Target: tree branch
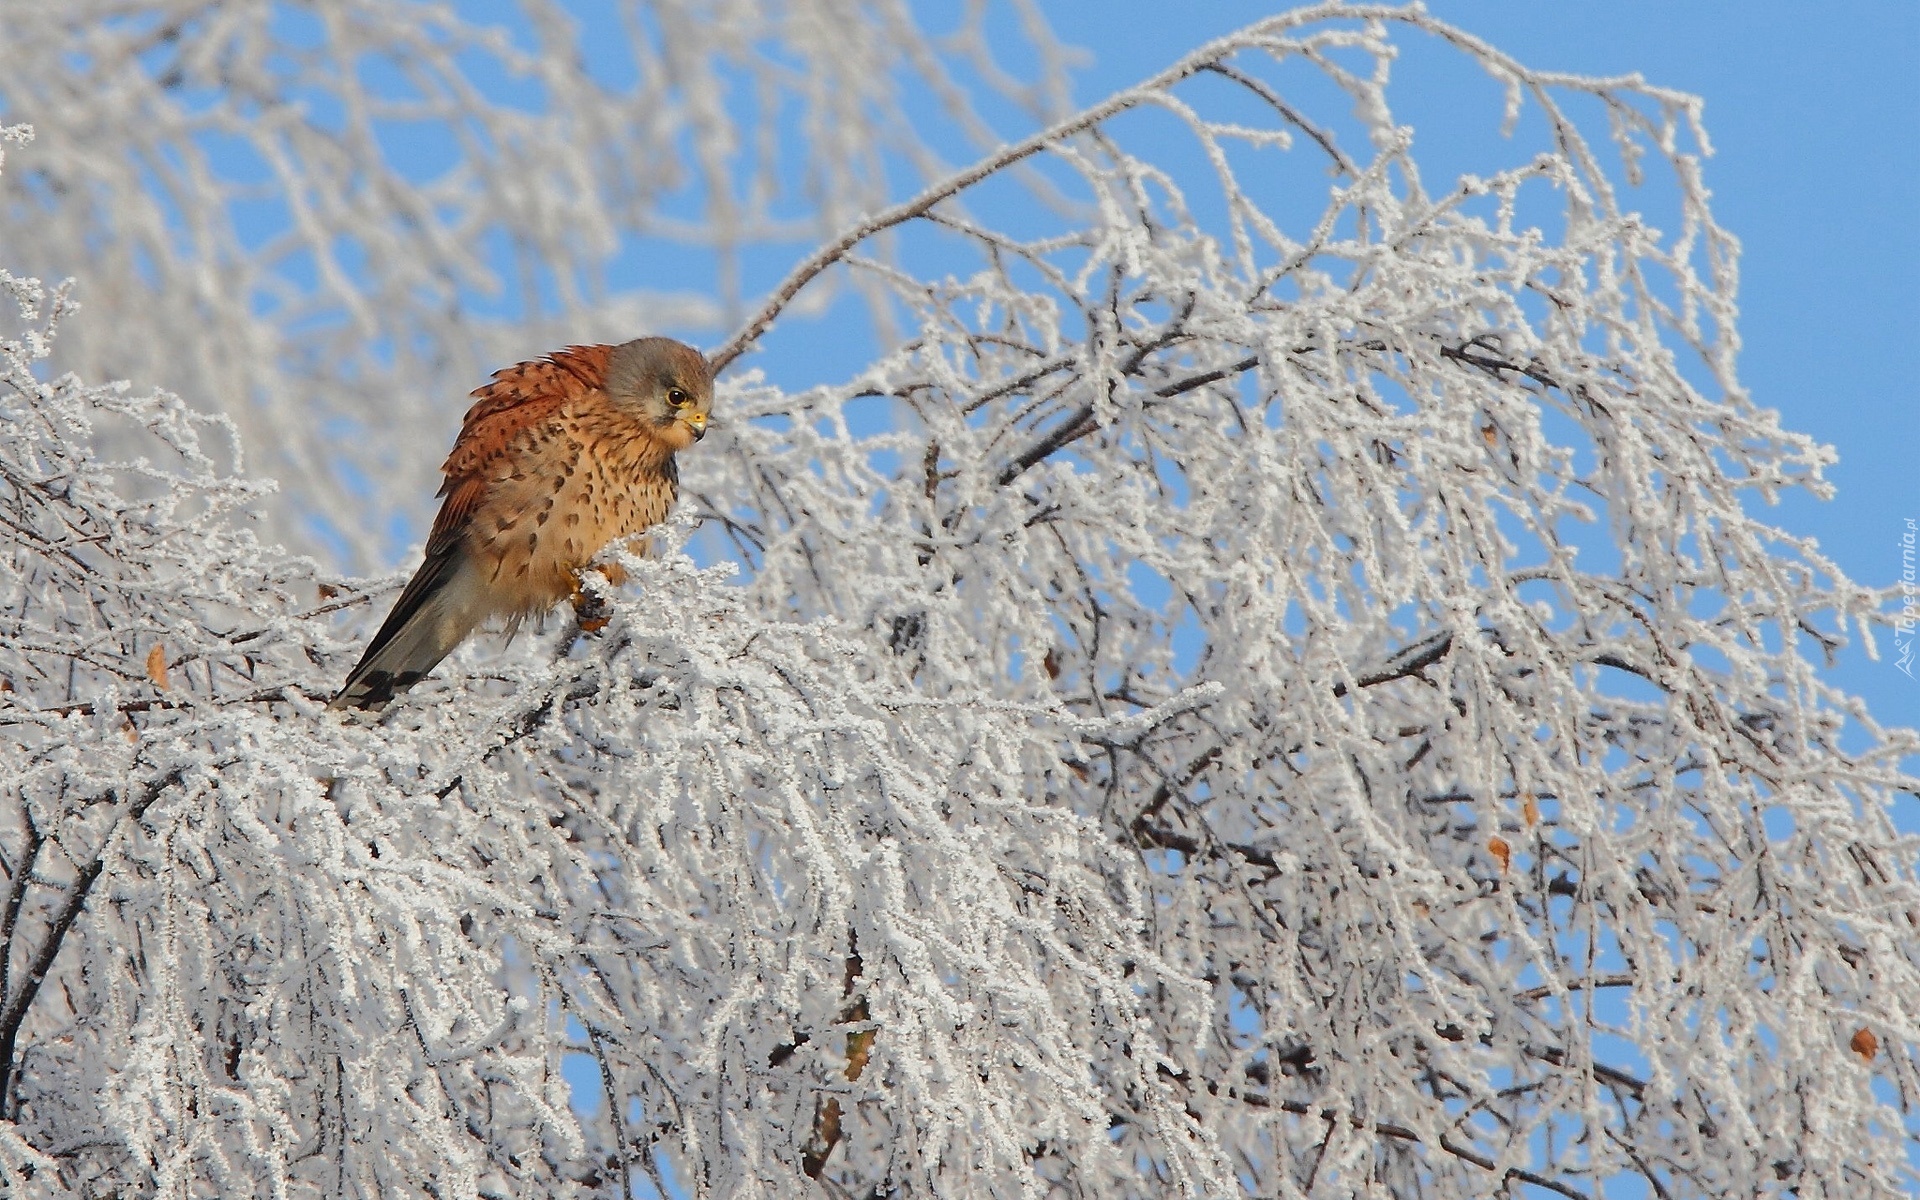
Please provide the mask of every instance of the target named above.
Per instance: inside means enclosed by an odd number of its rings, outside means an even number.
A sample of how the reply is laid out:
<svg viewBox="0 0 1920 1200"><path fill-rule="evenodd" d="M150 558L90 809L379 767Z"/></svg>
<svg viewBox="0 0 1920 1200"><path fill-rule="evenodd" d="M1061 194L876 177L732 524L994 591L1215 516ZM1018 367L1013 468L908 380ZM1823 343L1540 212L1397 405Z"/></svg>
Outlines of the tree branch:
<svg viewBox="0 0 1920 1200"><path fill-rule="evenodd" d="M10 987L12 954L18 919L30 881L45 839L34 820L23 796L21 800L21 818L26 830L26 841L20 860L13 870L4 915L0 917L0 1006L4 1006ZM0 1103L0 1113L6 1110Z"/></svg>
<svg viewBox="0 0 1920 1200"><path fill-rule="evenodd" d="M1091 403L1078 408L1044 437L1014 458L1002 471L996 482L1005 487L1031 466L1099 427ZM1156 390L1154 396L1161 399L1171 398L1255 368L1260 361L1258 356L1250 356L1225 367L1200 373Z"/></svg>
<svg viewBox="0 0 1920 1200"><path fill-rule="evenodd" d="M19 1031L42 983L54 964L92 889L103 871L114 833L126 819L137 821L166 790L181 783L184 768L176 768L164 776L148 784L121 821L116 821L97 855L84 865L68 890L66 901L54 918L18 992L0 1011L0 1114L13 1112L13 1087L16 1081L14 1055Z"/></svg>
<svg viewBox="0 0 1920 1200"><path fill-rule="evenodd" d="M1523 1168L1507 1167L1502 1175L1503 1180L1515 1180L1548 1190L1572 1200L1590 1200L1586 1193ZM1368 1123L1354 1116L1347 1119L1355 1129L1369 1130L1383 1137L1420 1144L1427 1144L1419 1134L1407 1127L1385 1122ZM1298 1115L1318 1115L1331 1124L1337 1119L1333 1116L1300 1101L1274 1101L1259 1095L1243 1095L1236 1097L1247 1103L1262 1107L1273 1107ZM1498 1169L1497 1162L1442 1135L1438 1143L1441 1149L1452 1155L1489 1171Z"/></svg>
<svg viewBox="0 0 1920 1200"><path fill-rule="evenodd" d="M1451 650L1452 633L1443 632L1398 651L1379 669L1356 679L1357 685L1364 688L1415 675L1442 658ZM1347 693L1346 683L1336 683L1332 690L1335 697L1344 697Z"/></svg>

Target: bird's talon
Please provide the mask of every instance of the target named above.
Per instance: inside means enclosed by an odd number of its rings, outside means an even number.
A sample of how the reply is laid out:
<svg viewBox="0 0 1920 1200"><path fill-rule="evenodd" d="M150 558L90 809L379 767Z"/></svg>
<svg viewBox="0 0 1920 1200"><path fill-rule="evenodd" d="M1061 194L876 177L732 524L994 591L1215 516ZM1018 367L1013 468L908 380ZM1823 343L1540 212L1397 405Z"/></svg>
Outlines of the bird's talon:
<svg viewBox="0 0 1920 1200"><path fill-rule="evenodd" d="M589 633L597 632L606 627L610 620L609 607L605 600L585 592L578 584L578 576L576 573L576 589L569 595L580 630Z"/></svg>

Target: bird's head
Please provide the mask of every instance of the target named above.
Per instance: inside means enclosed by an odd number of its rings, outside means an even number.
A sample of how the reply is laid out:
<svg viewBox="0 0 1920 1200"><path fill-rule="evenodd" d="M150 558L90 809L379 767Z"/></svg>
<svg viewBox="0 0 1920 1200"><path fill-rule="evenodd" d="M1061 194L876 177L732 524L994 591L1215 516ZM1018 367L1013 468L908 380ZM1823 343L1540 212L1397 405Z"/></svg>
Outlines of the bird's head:
<svg viewBox="0 0 1920 1200"><path fill-rule="evenodd" d="M705 435L712 402L712 375L706 359L695 348L665 337L647 337L615 346L608 360L606 390L613 403L653 429L656 437L673 451L684 450Z"/></svg>

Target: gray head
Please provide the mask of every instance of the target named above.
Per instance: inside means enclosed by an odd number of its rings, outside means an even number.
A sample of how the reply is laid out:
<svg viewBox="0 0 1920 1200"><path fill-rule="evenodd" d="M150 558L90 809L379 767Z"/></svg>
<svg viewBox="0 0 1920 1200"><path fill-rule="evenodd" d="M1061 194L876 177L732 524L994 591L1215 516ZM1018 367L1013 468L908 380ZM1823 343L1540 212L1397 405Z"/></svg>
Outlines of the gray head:
<svg viewBox="0 0 1920 1200"><path fill-rule="evenodd" d="M705 435L712 402L712 376L706 359L695 349L674 339L650 336L615 346L608 359L606 389L613 403L653 428L657 437L675 451L684 449Z"/></svg>

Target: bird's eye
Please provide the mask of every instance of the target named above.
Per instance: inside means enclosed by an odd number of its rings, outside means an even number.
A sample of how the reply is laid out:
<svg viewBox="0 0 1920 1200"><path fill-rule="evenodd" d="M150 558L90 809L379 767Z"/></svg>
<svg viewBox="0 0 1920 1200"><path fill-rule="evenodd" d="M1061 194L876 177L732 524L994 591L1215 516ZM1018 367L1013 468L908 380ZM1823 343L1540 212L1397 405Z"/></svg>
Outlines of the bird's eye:
<svg viewBox="0 0 1920 1200"><path fill-rule="evenodd" d="M691 398L686 391L677 387L668 389L667 398L671 406L678 408L685 407L691 403Z"/></svg>

